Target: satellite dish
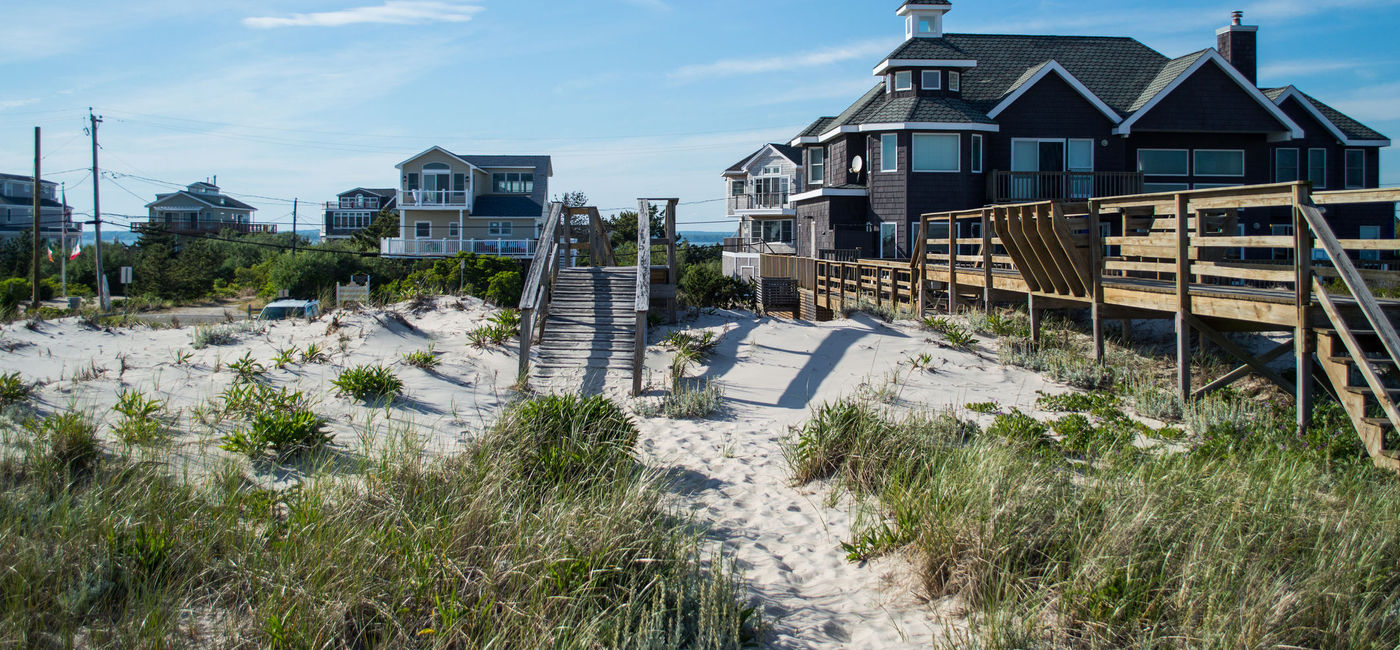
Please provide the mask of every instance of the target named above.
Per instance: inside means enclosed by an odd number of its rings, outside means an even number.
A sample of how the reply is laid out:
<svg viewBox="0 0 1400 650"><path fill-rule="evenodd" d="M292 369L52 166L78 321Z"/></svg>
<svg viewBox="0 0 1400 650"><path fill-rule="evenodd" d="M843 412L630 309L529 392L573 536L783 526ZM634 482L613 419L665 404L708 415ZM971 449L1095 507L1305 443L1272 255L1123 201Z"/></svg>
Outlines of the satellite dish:
<svg viewBox="0 0 1400 650"><path fill-rule="evenodd" d="M856 156L852 158L851 167L851 172L859 174L863 169L864 164L861 156Z"/></svg>

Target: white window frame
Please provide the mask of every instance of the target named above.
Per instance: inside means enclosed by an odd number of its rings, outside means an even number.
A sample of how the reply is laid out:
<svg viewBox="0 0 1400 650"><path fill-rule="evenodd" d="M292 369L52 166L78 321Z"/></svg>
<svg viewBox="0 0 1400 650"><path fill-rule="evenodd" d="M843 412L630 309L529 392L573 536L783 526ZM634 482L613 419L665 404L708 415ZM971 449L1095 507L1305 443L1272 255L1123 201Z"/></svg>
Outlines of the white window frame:
<svg viewBox="0 0 1400 650"><path fill-rule="evenodd" d="M1094 140L1086 138L1070 138L1065 140L1065 159L1064 166L1067 172L1090 172L1094 171L1096 164L1096 156ZM1083 169L1074 169L1072 166L1071 147L1074 143L1087 144L1087 149L1089 153L1089 160L1088 167Z"/></svg>
<svg viewBox="0 0 1400 650"><path fill-rule="evenodd" d="M1196 149L1192 150L1190 162L1191 170L1193 176L1202 176L1226 178L1244 178L1247 165L1246 153L1244 150L1232 149ZM1207 174L1200 172L1197 157L1202 152L1207 153L1238 153L1240 158L1240 173L1236 174Z"/></svg>
<svg viewBox="0 0 1400 650"><path fill-rule="evenodd" d="M970 143L971 153L971 173L982 173L985 153L983 136L980 134L972 134Z"/></svg>
<svg viewBox="0 0 1400 650"><path fill-rule="evenodd" d="M898 255L898 224L893 222L881 222L879 225L878 242L880 250L880 259L890 259ZM887 229L893 233L894 241L894 251L885 251L886 231Z"/></svg>
<svg viewBox="0 0 1400 650"><path fill-rule="evenodd" d="M894 80L893 87L895 91L909 91L914 89L912 75L912 71L908 70L894 72ZM901 78L905 79L905 83L901 86Z"/></svg>
<svg viewBox="0 0 1400 650"><path fill-rule="evenodd" d="M957 133L916 133L911 135L910 158L910 171L917 173L958 173L962 172L961 163L961 135ZM920 138L953 138L956 143L954 159L958 165L953 169L920 169L915 166L917 143Z"/></svg>
<svg viewBox="0 0 1400 650"><path fill-rule="evenodd" d="M1275 183L1290 182L1301 180L1303 171L1301 164L1301 157L1298 148L1278 148L1274 150L1274 163L1273 178ZM1295 177L1292 179L1284 180L1280 173L1283 166L1279 164L1282 156L1291 152L1294 163Z"/></svg>
<svg viewBox="0 0 1400 650"><path fill-rule="evenodd" d="M450 222L448 225L448 239L459 239L461 236L461 224L457 222Z"/></svg>
<svg viewBox="0 0 1400 650"><path fill-rule="evenodd" d="M1346 149L1344 152L1344 173L1343 184L1345 189L1360 189L1365 187L1366 183L1366 153L1364 149ZM1356 184L1351 183L1350 174L1350 168L1349 160L1354 151L1360 158L1360 165L1358 169L1360 176L1360 181Z"/></svg>
<svg viewBox="0 0 1400 650"><path fill-rule="evenodd" d="M807 151L807 183L815 185L824 185L825 181L824 173L826 164L825 155L825 149L822 147L810 147ZM819 154L820 158L820 162L815 162L813 156L815 154Z"/></svg>
<svg viewBox="0 0 1400 650"><path fill-rule="evenodd" d="M960 72L950 71L949 73L948 90L951 92L960 92Z"/></svg>
<svg viewBox="0 0 1400 650"><path fill-rule="evenodd" d="M898 134L892 133L880 135L881 157L881 171L882 173L899 172L898 144ZM894 154L889 156L891 148Z"/></svg>
<svg viewBox="0 0 1400 650"><path fill-rule="evenodd" d="M942 73L938 70L923 70L921 74L921 85L923 90L941 90L942 86ZM932 83L929 82L932 78Z"/></svg>
<svg viewBox="0 0 1400 650"><path fill-rule="evenodd" d="M1174 177L1185 178L1190 176L1190 169L1191 157L1190 150L1186 149L1139 148L1136 153L1135 156L1136 169L1141 173L1147 176ZM1185 172L1180 174L1172 173L1146 172L1142 170L1141 155L1144 152L1160 152L1181 153L1185 154L1186 168Z"/></svg>
<svg viewBox="0 0 1400 650"><path fill-rule="evenodd" d="M1327 188L1327 148L1308 148L1308 155L1307 179L1313 182L1313 190ZM1312 176L1314 158L1320 156L1321 160L1321 177L1318 181L1313 181Z"/></svg>
<svg viewBox="0 0 1400 650"><path fill-rule="evenodd" d="M513 231L514 223L507 221L492 221L488 223L488 235L494 237L510 237L514 235Z"/></svg>
<svg viewBox="0 0 1400 650"><path fill-rule="evenodd" d="M1190 188L1190 184L1185 182L1171 182L1159 183L1145 182L1143 185L1143 192L1147 194L1170 192L1188 191Z"/></svg>
<svg viewBox="0 0 1400 650"><path fill-rule="evenodd" d="M418 240L432 239L432 221L415 221L414 226L414 238ZM421 232L420 227L427 224L428 228L428 236L423 236L419 234Z"/></svg>

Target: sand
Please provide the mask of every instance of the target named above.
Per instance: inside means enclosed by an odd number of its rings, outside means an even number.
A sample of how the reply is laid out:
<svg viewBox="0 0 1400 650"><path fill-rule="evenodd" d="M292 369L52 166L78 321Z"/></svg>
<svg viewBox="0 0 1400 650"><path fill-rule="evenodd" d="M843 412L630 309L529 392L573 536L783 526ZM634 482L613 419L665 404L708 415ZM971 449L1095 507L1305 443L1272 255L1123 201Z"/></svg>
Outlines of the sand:
<svg viewBox="0 0 1400 650"><path fill-rule="evenodd" d="M913 324L887 324L866 316L820 324L785 321L728 311L703 314L680 328L713 330L721 339L709 362L691 373L720 383L726 393L723 412L701 422L640 418L639 458L673 478L675 507L691 514L712 545L740 568L752 600L770 627L766 648L926 648L963 624L958 603L922 600L907 560L896 556L865 564L850 563L840 545L870 508L847 497L832 500L829 485L792 486L780 444L823 402L853 395L879 400L898 412L959 407L987 400L1033 412L1038 390L1056 394L1069 390L1023 370L1000 366L985 340L972 352L949 350ZM175 444L196 466L238 458L216 447L227 425L204 426L193 413L215 401L235 377L226 365L248 354L270 368L277 350L316 343L331 353L330 362L269 370L272 382L314 395L316 411L330 420L337 448L360 450L411 431L428 454L458 451L510 403L517 364L513 346L479 350L468 345L465 332L485 322L493 310L475 299L442 298L414 312L406 306L270 324L264 331L240 334L235 344L192 350L193 329L94 328L74 319L45 322L32 331L19 322L0 328L0 372L20 371L27 380L40 382L39 410L81 408L115 421L108 412L121 389L138 389L165 402L180 424ZM344 367L389 364L406 383L406 398L387 408L375 408L333 395L331 381ZM648 352L648 384L664 385L670 355L655 347ZM406 366L402 354L433 347L442 363L434 372ZM303 476L294 467L263 470L269 483L292 483ZM907 361L927 353L929 370L914 369ZM634 402L615 387L613 396L626 403ZM663 327L652 332L653 342L666 335Z"/></svg>

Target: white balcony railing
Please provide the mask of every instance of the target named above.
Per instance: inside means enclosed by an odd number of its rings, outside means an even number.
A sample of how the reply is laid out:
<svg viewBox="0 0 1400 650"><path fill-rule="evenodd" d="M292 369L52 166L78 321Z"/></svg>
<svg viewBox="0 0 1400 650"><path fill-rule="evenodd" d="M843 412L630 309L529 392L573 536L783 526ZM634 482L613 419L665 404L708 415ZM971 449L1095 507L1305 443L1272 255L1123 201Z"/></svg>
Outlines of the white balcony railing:
<svg viewBox="0 0 1400 650"><path fill-rule="evenodd" d="M470 209L472 205L472 198L470 193L465 191L425 190L400 190L398 197L398 206L403 207L441 207L464 208Z"/></svg>
<svg viewBox="0 0 1400 650"><path fill-rule="evenodd" d="M461 252L470 252L475 254L519 258L533 257L537 240L521 239L418 239L387 238L381 240L381 255L403 257L449 257Z"/></svg>
<svg viewBox="0 0 1400 650"><path fill-rule="evenodd" d="M751 193L739 195L733 195L728 198L728 206L730 211L751 210L781 210L790 208L790 195L786 192L779 193Z"/></svg>

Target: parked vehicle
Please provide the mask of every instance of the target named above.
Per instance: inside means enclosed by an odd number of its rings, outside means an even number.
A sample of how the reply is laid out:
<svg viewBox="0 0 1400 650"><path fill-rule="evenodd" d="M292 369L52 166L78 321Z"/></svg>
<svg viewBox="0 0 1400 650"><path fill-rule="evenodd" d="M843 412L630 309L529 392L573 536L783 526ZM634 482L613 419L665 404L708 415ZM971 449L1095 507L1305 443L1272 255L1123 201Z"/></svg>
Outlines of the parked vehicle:
<svg viewBox="0 0 1400 650"><path fill-rule="evenodd" d="M320 315L320 306L319 301L293 300L280 300L266 305L258 316L258 320L270 321L283 320L295 318L302 318L313 319Z"/></svg>

